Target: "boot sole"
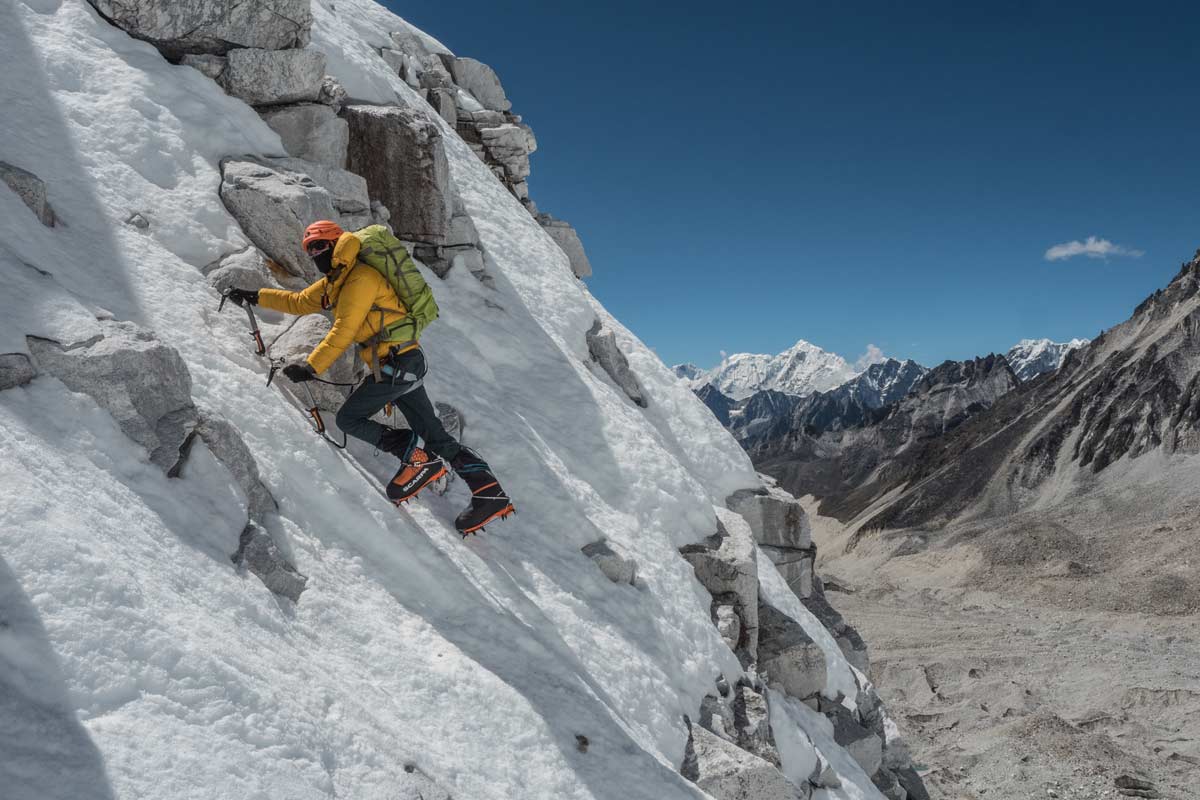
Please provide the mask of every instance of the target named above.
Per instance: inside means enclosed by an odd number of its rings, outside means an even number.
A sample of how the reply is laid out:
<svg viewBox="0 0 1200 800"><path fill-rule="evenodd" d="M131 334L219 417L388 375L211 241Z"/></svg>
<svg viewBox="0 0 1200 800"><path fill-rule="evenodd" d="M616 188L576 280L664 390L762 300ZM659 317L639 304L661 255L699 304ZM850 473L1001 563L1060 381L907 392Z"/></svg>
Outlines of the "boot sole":
<svg viewBox="0 0 1200 800"><path fill-rule="evenodd" d="M477 531L484 530L486 525L498 520L503 520L516 513L514 506L510 503L506 508L496 512L485 520L470 528L459 531L463 538L470 534L476 533Z"/></svg>
<svg viewBox="0 0 1200 800"><path fill-rule="evenodd" d="M398 499L389 497L393 504L399 506L405 504L411 500L415 499L420 492L429 487L438 480L447 475L447 469L444 467L435 474L431 476L424 482L409 494L403 498Z"/></svg>

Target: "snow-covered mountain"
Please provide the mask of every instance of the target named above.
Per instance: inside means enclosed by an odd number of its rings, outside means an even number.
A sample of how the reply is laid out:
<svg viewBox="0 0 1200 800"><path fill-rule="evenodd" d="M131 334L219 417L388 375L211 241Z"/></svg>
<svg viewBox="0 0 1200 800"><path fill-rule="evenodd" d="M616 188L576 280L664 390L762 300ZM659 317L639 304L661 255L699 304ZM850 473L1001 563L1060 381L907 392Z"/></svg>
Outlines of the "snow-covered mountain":
<svg viewBox="0 0 1200 800"><path fill-rule="evenodd" d="M695 367L691 364L675 366L676 374L691 381L695 388L710 382L725 395L735 400L742 400L761 390L770 390L801 397L838 386L856 375L858 371L842 357L824 350L804 340L799 340L794 346L783 352L775 355L740 353L727 356L713 369L692 374Z"/></svg>
<svg viewBox="0 0 1200 800"><path fill-rule="evenodd" d="M704 370L692 363L676 364L672 369L676 376L682 380L695 381L703 375Z"/></svg>
<svg viewBox="0 0 1200 800"><path fill-rule="evenodd" d="M1089 340L1076 338L1066 342L1054 342L1048 339L1025 339L1020 341L1007 352L1006 359L1016 375L1023 381L1030 380L1038 375L1058 369L1069 351L1081 348L1089 343Z"/></svg>
<svg viewBox="0 0 1200 800"><path fill-rule="evenodd" d="M17 0L0 5L0 58L6 89L0 155L0 563L0 792L7 800L260 798L271 800L719 798L852 800L926 795L871 681L865 644L825 600L804 509L754 469L744 452L673 372L598 303L579 279L590 271L573 228L537 211L526 182L536 141L489 67L450 50L370 0L189 1ZM297 246L299 230L316 217L354 225L387 222L411 247L442 311L421 339L432 368L424 380L446 421L491 462L520 515L463 541L452 522L468 498L460 480L398 510L379 493L398 465L361 442L339 451L311 427L321 409L334 437L340 388L268 380L243 308L218 306L220 288L303 287L317 276ZM331 329L325 315L292 319L261 310L261 332L272 356L301 357ZM352 383L364 370L349 353L325 377Z"/></svg>

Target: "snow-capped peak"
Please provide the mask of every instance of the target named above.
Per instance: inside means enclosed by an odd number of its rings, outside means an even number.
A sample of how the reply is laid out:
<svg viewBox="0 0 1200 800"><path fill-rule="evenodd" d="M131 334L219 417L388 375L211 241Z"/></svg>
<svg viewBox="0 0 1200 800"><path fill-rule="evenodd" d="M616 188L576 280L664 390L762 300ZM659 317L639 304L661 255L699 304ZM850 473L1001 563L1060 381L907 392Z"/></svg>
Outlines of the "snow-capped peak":
<svg viewBox="0 0 1200 800"><path fill-rule="evenodd" d="M1055 370L1060 366L1070 350L1081 348L1089 344L1090 340L1079 338L1073 339L1068 342L1055 342L1049 339L1023 339L1009 350L1006 357L1015 374L1023 381L1029 380L1043 373Z"/></svg>
<svg viewBox="0 0 1200 800"><path fill-rule="evenodd" d="M794 346L776 355L739 353L727 356L713 369L701 373L692 379L694 384L712 383L726 395L736 400L744 399L759 391L769 389L797 396L803 396L833 388L856 376L859 372L841 356L828 352L804 340L799 340Z"/></svg>

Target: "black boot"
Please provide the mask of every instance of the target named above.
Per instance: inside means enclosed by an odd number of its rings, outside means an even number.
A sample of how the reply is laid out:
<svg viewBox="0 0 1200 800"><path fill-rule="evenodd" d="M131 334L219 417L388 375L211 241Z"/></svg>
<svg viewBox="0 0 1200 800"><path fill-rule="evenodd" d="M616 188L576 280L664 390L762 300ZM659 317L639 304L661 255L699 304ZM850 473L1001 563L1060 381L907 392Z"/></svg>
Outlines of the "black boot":
<svg viewBox="0 0 1200 800"><path fill-rule="evenodd" d="M379 448L400 458L402 465L386 488L386 496L397 505L406 502L414 497L423 489L446 474L446 462L415 446L416 438L412 431L400 429L391 429L384 432L379 443Z"/></svg>
<svg viewBox="0 0 1200 800"><path fill-rule="evenodd" d="M510 499L504 492L486 462L469 448L463 447L451 461L451 465L472 492L471 503L456 519L456 527L463 536L481 529L487 524L497 519L503 519L516 511Z"/></svg>

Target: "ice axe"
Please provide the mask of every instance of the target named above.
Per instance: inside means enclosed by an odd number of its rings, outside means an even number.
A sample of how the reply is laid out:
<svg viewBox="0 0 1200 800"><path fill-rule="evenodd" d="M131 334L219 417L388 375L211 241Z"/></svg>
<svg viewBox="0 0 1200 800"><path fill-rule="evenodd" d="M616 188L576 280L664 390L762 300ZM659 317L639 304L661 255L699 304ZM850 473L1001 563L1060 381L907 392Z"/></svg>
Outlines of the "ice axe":
<svg viewBox="0 0 1200 800"><path fill-rule="evenodd" d="M250 303L246 302L240 304L245 310L249 320L250 328L250 335L254 339L256 346L256 355L263 356L267 354L267 350L260 331L257 320ZM231 290L226 289L222 294L218 309L218 314L222 311L224 306L230 295ZM271 376L273 379L274 371L272 368Z"/></svg>

